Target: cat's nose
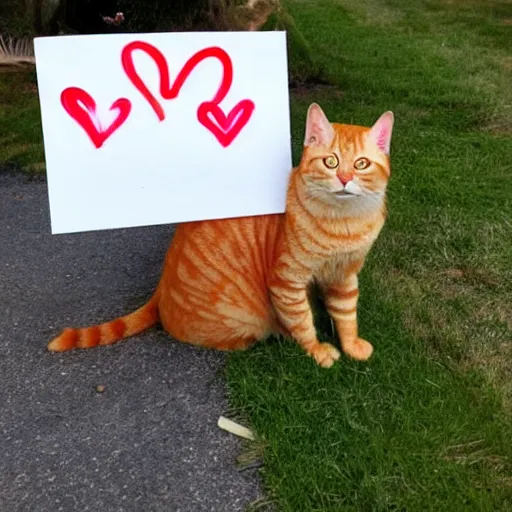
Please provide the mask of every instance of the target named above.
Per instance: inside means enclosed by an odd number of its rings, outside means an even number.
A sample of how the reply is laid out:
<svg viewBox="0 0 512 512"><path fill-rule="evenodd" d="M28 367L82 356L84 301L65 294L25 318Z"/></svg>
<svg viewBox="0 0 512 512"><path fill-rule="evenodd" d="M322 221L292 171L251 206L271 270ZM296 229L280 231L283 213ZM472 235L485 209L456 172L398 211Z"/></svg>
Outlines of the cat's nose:
<svg viewBox="0 0 512 512"><path fill-rule="evenodd" d="M352 180L353 176L351 174L347 174L343 173L344 174L338 174L337 176L340 182L345 186L348 182Z"/></svg>

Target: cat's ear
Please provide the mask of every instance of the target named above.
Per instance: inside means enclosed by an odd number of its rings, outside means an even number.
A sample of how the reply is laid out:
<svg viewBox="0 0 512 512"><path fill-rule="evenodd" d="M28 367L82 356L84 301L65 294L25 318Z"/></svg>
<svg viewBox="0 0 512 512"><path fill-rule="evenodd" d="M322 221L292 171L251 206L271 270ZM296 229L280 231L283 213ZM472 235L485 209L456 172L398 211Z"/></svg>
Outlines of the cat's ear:
<svg viewBox="0 0 512 512"><path fill-rule="evenodd" d="M335 134L332 126L319 105L314 103L309 106L307 115L304 145L309 146L313 144L322 146L323 145L329 145L332 143Z"/></svg>
<svg viewBox="0 0 512 512"><path fill-rule="evenodd" d="M369 136L375 143L380 150L387 155L389 155L394 118L394 112L388 111L383 114L380 117L373 126L370 131Z"/></svg>

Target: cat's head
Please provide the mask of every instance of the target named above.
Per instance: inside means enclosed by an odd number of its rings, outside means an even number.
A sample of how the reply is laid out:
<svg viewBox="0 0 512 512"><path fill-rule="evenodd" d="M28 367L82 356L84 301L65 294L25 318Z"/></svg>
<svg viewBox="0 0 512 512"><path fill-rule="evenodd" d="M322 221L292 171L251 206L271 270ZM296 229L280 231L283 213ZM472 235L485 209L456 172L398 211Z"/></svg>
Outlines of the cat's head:
<svg viewBox="0 0 512 512"><path fill-rule="evenodd" d="M304 188L305 196L314 202L326 205L334 214L338 211L344 215L348 214L358 215L382 207L390 172L390 146L394 117L391 111L386 112L370 127L330 123L319 105L314 103L309 108L307 116L303 155L297 170Z"/></svg>

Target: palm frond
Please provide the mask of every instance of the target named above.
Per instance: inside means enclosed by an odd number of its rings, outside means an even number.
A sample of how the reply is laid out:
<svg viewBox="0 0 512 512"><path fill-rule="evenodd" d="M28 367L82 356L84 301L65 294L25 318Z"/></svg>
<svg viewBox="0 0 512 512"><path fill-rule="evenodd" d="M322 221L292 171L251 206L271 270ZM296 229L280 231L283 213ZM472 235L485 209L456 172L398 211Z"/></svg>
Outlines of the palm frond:
<svg viewBox="0 0 512 512"><path fill-rule="evenodd" d="M10 65L19 66L30 64L31 65L35 64L35 59L34 55L33 42L31 39L25 38L15 39L11 37L4 39L0 33L0 66Z"/></svg>

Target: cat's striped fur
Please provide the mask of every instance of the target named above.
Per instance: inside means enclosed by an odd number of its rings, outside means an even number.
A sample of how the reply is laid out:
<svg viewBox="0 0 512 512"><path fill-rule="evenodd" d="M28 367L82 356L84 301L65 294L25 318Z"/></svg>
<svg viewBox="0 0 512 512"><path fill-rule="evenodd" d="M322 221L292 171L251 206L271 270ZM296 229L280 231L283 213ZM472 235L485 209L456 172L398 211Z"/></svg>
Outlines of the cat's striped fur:
<svg viewBox="0 0 512 512"><path fill-rule="evenodd" d="M154 294L148 303L127 316L93 327L65 330L49 344L49 349L55 351L109 344L138 333L159 321L172 336L179 340L219 349L242 349L270 333L278 332L294 338L321 366L330 367L339 356L338 350L330 344L318 342L307 292L310 285L315 281L323 291L328 311L336 326L343 351L353 358L366 360L373 351L372 345L358 336L357 314L358 276L368 252L383 226L385 218L385 192L390 173L389 150L394 114L386 111L371 128L330 123L319 106L313 103L308 112L304 149L300 164L290 175L285 214L184 223L178 227L166 257L161 279Z"/></svg>

